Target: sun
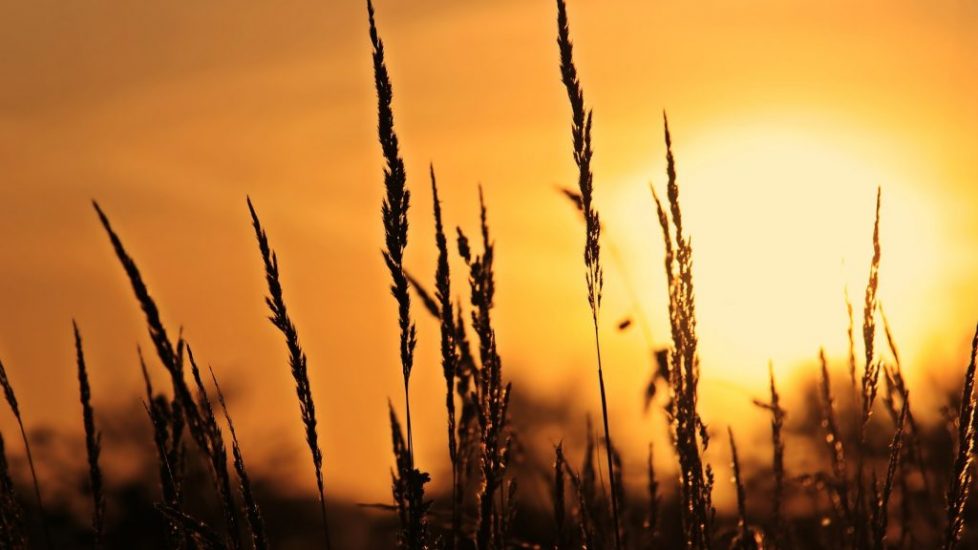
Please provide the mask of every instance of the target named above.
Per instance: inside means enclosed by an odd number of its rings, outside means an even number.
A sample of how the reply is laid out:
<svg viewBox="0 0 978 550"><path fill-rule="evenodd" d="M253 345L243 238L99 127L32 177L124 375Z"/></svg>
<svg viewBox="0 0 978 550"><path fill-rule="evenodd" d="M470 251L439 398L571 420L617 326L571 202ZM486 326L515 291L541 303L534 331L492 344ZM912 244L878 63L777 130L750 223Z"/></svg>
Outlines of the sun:
<svg viewBox="0 0 978 550"><path fill-rule="evenodd" d="M709 131L675 146L685 224L693 244L697 314L705 385L714 380L755 389L765 382L767 361L772 360L781 369L812 362L823 345L830 357L843 358L847 352L845 290L854 308L857 341L861 339L861 317L870 261L877 186L882 190L880 297L899 336L921 335L934 320L927 316L929 297L936 292L945 253L938 209L921 192L927 188L900 169L900 152L893 148L879 147L879 154L848 150L836 136L757 117L755 122L712 125ZM643 294L643 307L652 314L660 339L667 338L661 260L661 236L657 229L634 231L633 226L650 227L647 221L615 232L628 250L639 251L634 270L656 287ZM613 198L615 214L627 219L654 217L645 176L626 186ZM900 343L905 356L913 357L921 342L904 339ZM666 185L661 177L655 180L660 190Z"/></svg>

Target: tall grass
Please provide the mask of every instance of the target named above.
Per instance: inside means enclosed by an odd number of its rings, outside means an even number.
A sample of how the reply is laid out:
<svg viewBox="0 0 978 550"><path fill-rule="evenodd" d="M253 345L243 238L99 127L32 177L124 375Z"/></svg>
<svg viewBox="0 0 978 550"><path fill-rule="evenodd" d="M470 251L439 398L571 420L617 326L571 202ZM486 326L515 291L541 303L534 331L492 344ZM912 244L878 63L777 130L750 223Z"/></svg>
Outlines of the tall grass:
<svg viewBox="0 0 978 550"><path fill-rule="evenodd" d="M367 0L367 5L375 84L378 106L378 136L386 166L384 170L385 195L381 209L386 248L381 252L391 276L391 292L397 304L400 335L400 357L403 380L406 428L406 446L401 447L400 424L391 408L391 426L398 472L394 482L394 496L400 512L401 524L400 546L404 548L420 548L427 545L427 507L424 503L424 486L428 475L415 468L414 445L410 399L410 379L414 363L414 353L416 345L416 328L411 318L409 284L402 259L408 242L408 212L410 204L410 192L407 187L404 163L400 155L398 138L395 131L392 104L393 96L392 87L384 55L384 46L377 29L372 1ZM453 498L452 507L457 506L457 500Z"/></svg>
<svg viewBox="0 0 978 550"><path fill-rule="evenodd" d="M512 385L504 380L502 372L502 361L497 348L496 335L492 320L495 292L494 247L490 234L486 204L481 186L479 190L481 254L475 252L469 239L461 229L457 227L457 243L459 254L469 269L469 283L472 327L479 342L479 366L473 377L474 390L469 395L476 409L476 422L478 427L479 459L482 481L478 494L478 523L475 536L476 546L479 550L505 547L503 523L511 514L504 496L506 471L509 467L513 443L508 424L508 412Z"/></svg>
<svg viewBox="0 0 978 550"><path fill-rule="evenodd" d="M153 434L153 440L157 454L157 460L163 504L170 509L179 511L181 507L181 485L182 479L181 472L184 459L184 448L180 438L182 431L182 417L179 413L179 406L175 399L172 403L163 395L154 394L153 385L142 352L137 348L140 365L145 384L146 396L143 404L149 418ZM177 525L171 523L167 534L172 545L178 545L182 539L182 535Z"/></svg>
<svg viewBox="0 0 978 550"><path fill-rule="evenodd" d="M446 383L447 437L448 441L449 457L452 473L452 517L450 541L450 548L454 549L459 543L461 524L459 497L462 490L460 483L456 430L455 405L455 385L458 361L455 340L455 331L454 306L452 302L447 240L443 228L441 208L433 165L430 170L435 226L436 245L438 252L437 268L435 274L435 284L437 304L436 312L440 318L440 348L443 373Z"/></svg>
<svg viewBox="0 0 978 550"><path fill-rule="evenodd" d="M162 322L158 308L149 291L135 262L129 255L106 215L96 201L92 202L101 223L109 238L116 255L126 273L136 298L144 312L150 337L161 363L170 375L176 402L180 408L179 414L183 416L195 441L200 445L203 452L209 455L203 430L201 417L185 378L182 351L182 346L173 344Z"/></svg>
<svg viewBox="0 0 978 550"><path fill-rule="evenodd" d="M974 476L973 467L976 439L978 432L976 428L976 399L974 390L976 366L976 356L978 356L978 325L972 343L971 359L965 374L958 416L957 449L951 469L951 474L946 495L946 509L947 515L943 546L944 550L951 550L958 546L964 525L964 513Z"/></svg>
<svg viewBox="0 0 978 550"><path fill-rule="evenodd" d="M385 197L382 204L382 214L386 247L382 254L392 278L391 292L395 299L398 309L398 323L400 331L400 355L404 385L408 453L413 462L414 452L410 406L409 382L414 361L414 351L416 343L416 330L410 315L410 297L403 259L408 237L408 211L410 203L410 192L407 188L404 163L400 156L398 137L395 132L392 106L393 92L384 56L384 46L376 27L374 10L371 0L367 0L370 36L371 41L375 84L378 100L378 135L386 166L384 172Z"/></svg>
<svg viewBox="0 0 978 550"><path fill-rule="evenodd" d="M73 326L79 387L87 457L89 469L89 477L93 503L93 515L92 524L94 535L94 547L102 547L103 537L105 502L103 492L103 476L99 461L101 446L101 434L95 429L94 412L91 402L91 392L82 344L82 339L77 323L73 321Z"/></svg>
<svg viewBox="0 0 978 550"><path fill-rule="evenodd" d="M3 389L5 399L17 422L23 441L33 483L34 493L39 512L45 544L49 549L53 547L49 529L45 517L45 511L44 507L32 452L15 392L9 379L4 364L0 360L0 385Z"/></svg>
<svg viewBox="0 0 978 550"><path fill-rule="evenodd" d="M253 547L257 550L266 550L269 545L263 517L253 491L250 477L247 470L234 425L223 393L212 368L209 368L211 377L222 412L232 438L232 452L234 468L239 481L239 489L243 502L243 507L251 535Z"/></svg>
<svg viewBox="0 0 978 550"><path fill-rule="evenodd" d="M229 472L227 466L227 454L222 432L218 424L213 408L191 348L187 346L187 353L191 368L191 373L197 389L203 423L208 445L211 451L209 455L209 465L212 469L216 492L219 496L228 536L229 547L236 549L241 548L241 542L237 514L238 510L232 492Z"/></svg>
<svg viewBox="0 0 978 550"><path fill-rule="evenodd" d="M563 549L565 544L565 529L566 507L565 496L566 462L563 451L563 443L559 441L555 448L554 472L552 494L554 529L555 530L553 547L558 550Z"/></svg>
<svg viewBox="0 0 978 550"><path fill-rule="evenodd" d="M683 227L676 170L668 121L664 113L664 132L666 148L668 214L653 187L652 193L665 247L665 266L668 296L668 309L673 346L669 358L669 378L672 398L667 407L667 414L670 418L675 445L679 458L681 485L681 520L686 548L693 550L709 548L714 534L715 509L712 504L712 492L714 481L712 467L704 462L702 455L709 447L709 433L698 412L699 361L692 270L692 247Z"/></svg>
<svg viewBox="0 0 978 550"><path fill-rule="evenodd" d="M732 427L728 426L728 437L730 446L731 456L732 477L735 488L737 504L738 518L737 528L738 532L734 539L734 545L741 550L753 550L755 546L747 517L746 504L746 495L737 448Z"/></svg>
<svg viewBox="0 0 978 550"><path fill-rule="evenodd" d="M592 314L603 425L609 479L614 480L613 447L609 424L599 333L599 317L603 288L603 270L600 259L600 241L601 225L598 213L593 205L593 176L591 168L592 150L591 139L592 111L586 107L583 92L573 60L573 46L569 36L569 26L564 0L557 0L558 15L557 20L561 75L563 83L566 88L572 111L572 130L573 156L578 169L578 186L585 223L584 261L588 303ZM618 494L611 490L611 504L615 543L615 547L620 550L622 545Z"/></svg>
<svg viewBox="0 0 978 550"><path fill-rule="evenodd" d="M24 511L18 499L10 471L5 448L5 444L2 434L0 434L0 543L7 548L26 548L27 544L24 521Z"/></svg>
<svg viewBox="0 0 978 550"><path fill-rule="evenodd" d="M819 354L820 373L819 394L819 407L821 418L821 423L825 431L824 440L827 446L831 468L830 484L832 492L832 502L836 515L841 521L841 526L844 531L840 536L845 539L851 537L854 533L852 505L850 499L850 490L847 467L846 453L835 412L835 401L831 387L831 381L824 349L820 349Z"/></svg>
<svg viewBox="0 0 978 550"><path fill-rule="evenodd" d="M890 453L883 487L878 489L874 472L872 516L872 548L879 550L885 549L884 543L889 519L888 508L890 497L892 493L896 471L899 466L902 457L901 452L904 440L904 432L907 416L909 401L904 399L894 436L890 445Z"/></svg>
<svg viewBox="0 0 978 550"><path fill-rule="evenodd" d="M914 414L901 359L879 296L881 189L877 189L870 264L861 320L863 359L856 358L856 316L846 287L848 381L853 396L836 403L827 353L819 349L817 382L810 389L815 414L792 410L791 419L769 363L767 397L752 400L770 416L771 467L751 472L749 459L742 462L731 425L727 427L736 510L719 513L713 506L714 474L707 455L712 434L700 413L700 365L692 242L684 217L669 121L663 113L667 184L665 202L651 189L663 241L670 348L656 348L646 325L643 332L659 366L644 396L648 408L658 382L669 387L664 407L676 477L657 472L651 442L647 450L644 495L626 483L624 449L613 444L607 406L641 396L608 394L604 383L600 327L604 272L601 256L602 223L594 203L592 117L574 63L566 4L557 0L557 36L561 77L570 102L572 149L578 177L576 189L563 191L583 214L585 229L583 256L601 402L603 437L595 437L589 413L583 442L577 449L561 440L553 445L553 458L534 456L533 430L517 432L518 422L537 423L531 403L512 404L512 385L504 376L495 323L496 253L484 190L479 186L479 227L472 239L458 226L454 243L468 292L466 302L452 296L449 243L434 168L430 167L436 259L432 293L405 266L410 194L394 122L392 86L371 0L367 4L380 145L384 164L384 197L380 208L385 241L382 252L396 306L404 400L404 428L392 402L387 403L394 463L391 473L392 503L375 506L397 514L396 545L402 549L605 548L778 549L817 547L868 550L941 547L948 550L974 543L965 532L974 515L971 509L978 431L978 398L975 387L978 335L977 326L959 398L948 398L949 442ZM173 393L154 391L149 368L137 346L160 486L156 508L166 530L159 534L168 548L267 549L282 530L263 514L281 512L274 506L259 506L225 397L212 368L213 390L231 440L229 457L223 429L191 348L181 332L173 340L139 270L98 203L92 203L144 315L156 355L169 376ZM439 326L439 357L444 386L432 395L445 402L450 479L426 494L432 476L417 467L413 434L410 381L415 362L417 331L411 315L410 288ZM246 200L263 265L270 321L284 339L304 433L314 467L324 547L333 547L325 491L324 460L306 356L285 301L278 261L250 198ZM75 324L74 341L95 546L109 544L100 434L96 425L80 329ZM0 434L0 548L28 548L30 534ZM60 517L46 511L20 407L4 366L0 362L0 386L21 430L45 543L52 545L48 522ZM770 497L770 515L749 514L747 502ZM800 453L810 448L823 452L788 464L787 442ZM943 519L929 483L944 481ZM208 475L215 495L207 501L195 485ZM880 320L892 361L875 339ZM204 461L188 458L185 431ZM873 418L882 406L894 428ZM281 546L308 544L285 534ZM638 300L629 280L624 280L633 308ZM207 524L224 518L224 529Z"/></svg>
<svg viewBox="0 0 978 550"><path fill-rule="evenodd" d="M263 263L268 290L268 295L265 300L271 314L269 320L283 334L289 354L289 364L296 390L307 445L310 451L315 472L325 544L327 548L331 548L331 537L327 516L323 469L323 455L319 445L316 414L308 373L307 358L301 346L297 330L289 315L283 294L277 257L270 247L266 233L262 226L249 197L247 202Z"/></svg>
<svg viewBox="0 0 978 550"><path fill-rule="evenodd" d="M783 505L785 498L785 484L786 480L784 431L786 412L781 406L781 398L776 385L773 364L769 362L768 366L769 378L770 402L754 400L754 404L769 411L771 415L772 470L774 480L772 496L772 518L773 530L772 543L775 548L786 548L788 544L788 532L784 514Z"/></svg>

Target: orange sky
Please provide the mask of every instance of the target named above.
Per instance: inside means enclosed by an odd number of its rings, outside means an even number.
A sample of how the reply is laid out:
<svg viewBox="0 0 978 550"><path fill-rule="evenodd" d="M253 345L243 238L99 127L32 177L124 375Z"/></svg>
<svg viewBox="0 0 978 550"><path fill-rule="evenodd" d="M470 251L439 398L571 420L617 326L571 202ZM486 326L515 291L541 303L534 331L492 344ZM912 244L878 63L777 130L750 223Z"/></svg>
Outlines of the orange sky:
<svg viewBox="0 0 978 550"><path fill-rule="evenodd" d="M44 1L0 3L0 253L0 350L30 424L79 427L69 319L76 316L86 337L96 408L130 404L141 396L134 346L147 343L140 313L88 202L98 198L138 262L172 331L182 324L200 359L212 365L236 397L232 405L246 452L280 473L307 463L282 341L265 318L262 273L243 198L251 194L280 256L286 295L308 353L331 489L362 501L386 500L389 456L385 400L401 401L395 311L380 253L382 177L365 9L359 2L281 2L263 7L223 1L154 6L111 0L78 4ZM663 185L662 108L669 112L695 261L706 420L718 422L718 404L741 407L760 389L769 357L784 380L805 381L820 344L840 358L845 347L844 284L859 305L868 265L875 186L883 185L881 294L912 370L943 381L934 365L961 364L978 303L978 156L978 3L745 1L746 2L570 2L571 32L587 101L594 107L596 204L661 345L667 333L659 235L646 184ZM498 336L506 371L520 390L554 399L575 389L580 408L597 409L581 250L584 229L554 188L575 181L566 95L559 80L554 5L549 1L377 1L378 19L393 79L396 123L414 195L406 265L427 281L435 269L427 163L436 164L448 226L476 224L476 183L484 184L497 243ZM618 267L608 258L604 331L612 421L637 464L647 439L663 433L639 414L648 361L638 332L615 334L613 323L632 312ZM418 311L419 359L412 382L419 462L438 473L445 456L437 326Z"/></svg>

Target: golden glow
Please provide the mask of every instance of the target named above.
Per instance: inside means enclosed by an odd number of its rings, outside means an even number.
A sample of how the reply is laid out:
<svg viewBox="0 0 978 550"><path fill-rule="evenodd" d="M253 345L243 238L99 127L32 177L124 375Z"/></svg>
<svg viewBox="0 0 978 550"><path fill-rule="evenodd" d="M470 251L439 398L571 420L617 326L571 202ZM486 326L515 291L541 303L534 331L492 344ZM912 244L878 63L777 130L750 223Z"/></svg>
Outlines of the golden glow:
<svg viewBox="0 0 978 550"><path fill-rule="evenodd" d="M380 252L382 177L365 10L358 2L293 1L265 7L227 1L160 8L114 0L77 10L54 2L1 2L0 61L0 237L0 351L30 423L78 430L69 319L77 317L87 338L95 408L137 407L141 385L133 348L146 337L139 311L87 201L98 197L142 269L171 331L183 325L199 356L225 378L249 463L310 491L300 425L281 341L265 319L262 275L244 204L245 193L254 199L281 260L286 297L309 356L330 490L358 501L383 501L389 496L386 398L401 405L396 320ZM843 288L847 285L859 320L870 253L875 186L883 186L881 296L910 369L940 382L945 364L958 365L978 295L978 101L978 4L958 1L935 6L914 0L854 2L708 1L704 4L645 0L615 4L570 0L576 61L594 120L596 205L627 273L606 254L607 280L602 325L612 425L637 476L647 440L663 436L661 426L641 415L641 394L649 372L648 347L639 331L615 332L615 322L636 312L624 282L631 280L657 347L668 343L661 242L647 185L665 186L661 110L669 110L688 231L693 239L706 420L720 429L749 408L770 357L785 384L805 382L820 344L838 361L846 350ZM566 96L559 79L553 2L516 0L485 3L376 1L394 86L394 110L413 196L407 266L426 281L435 269L427 164L438 170L447 226L477 227L477 182L485 185L497 255L499 347L517 392L594 411L598 404L581 254L584 228L554 187L575 182ZM440 481L446 453L437 325L418 309L419 349L412 386L418 461ZM454 293L465 293L461 265L454 265Z"/></svg>

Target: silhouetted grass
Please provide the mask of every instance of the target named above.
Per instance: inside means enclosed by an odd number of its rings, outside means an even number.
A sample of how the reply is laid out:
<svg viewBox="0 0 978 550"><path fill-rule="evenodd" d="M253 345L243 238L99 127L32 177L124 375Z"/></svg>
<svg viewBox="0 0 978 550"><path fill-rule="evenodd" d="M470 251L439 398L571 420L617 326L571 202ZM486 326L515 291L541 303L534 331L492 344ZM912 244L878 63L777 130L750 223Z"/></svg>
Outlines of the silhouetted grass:
<svg viewBox="0 0 978 550"><path fill-rule="evenodd" d="M972 344L971 358L965 374L958 416L957 450L952 467L946 498L946 508L947 516L943 547L946 550L956 548L960 540L964 524L964 511L970 491L974 474L972 464L974 459L976 430L976 399L974 391L976 364L976 355L978 355L978 325Z"/></svg>
<svg viewBox="0 0 978 550"><path fill-rule="evenodd" d="M572 111L572 135L574 159L579 171L578 186L580 194L580 207L585 219L585 233L584 258L588 302L591 310L594 331L598 376L609 480L614 480L613 447L610 431L603 371L598 322L603 289L603 270L600 259L600 241L601 225L598 213L593 205L593 175L591 169L592 150L591 141L592 113L585 105L584 96L573 60L573 46L570 40L565 0L557 0L558 15L557 20L561 74L563 83L566 88ZM618 496L612 489L611 501L615 546L619 550L623 549Z"/></svg>
<svg viewBox="0 0 978 550"><path fill-rule="evenodd" d="M269 320L283 334L289 354L289 363L292 376L294 381L307 443L313 461L319 498L321 516L326 547L331 549L331 536L327 517L323 470L323 456L318 441L317 420L308 373L306 356L301 347L297 330L288 313L281 284L277 256L271 249L265 232L249 197L247 203L263 262L268 290L268 295L265 300L271 313Z"/></svg>
<svg viewBox="0 0 978 550"><path fill-rule="evenodd" d="M512 385L504 376L495 323L496 254L484 192L479 186L479 234L472 240L458 227L455 242L469 295L465 303L453 298L448 239L433 165L430 170L436 253L433 293L405 266L410 194L394 122L392 86L371 0L367 4L380 145L384 163L383 256L396 306L406 431L388 401L393 457L391 502L364 506L393 513L369 518L364 541L411 550L535 548L621 550L633 548L742 549L833 548L867 550L972 546L974 464L978 433L975 379L978 354L977 326L959 396L947 396L946 431L914 416L901 358L879 297L881 189L877 189L869 273L861 318L863 360L856 357L856 321L847 287L848 382L853 398L836 403L826 351L819 349L817 381L806 395L812 405L788 410L769 363L769 397L752 400L770 415L771 466L751 471L751 452L742 463L731 425L727 428L736 511L717 511L713 506L714 472L708 458L711 431L700 414L700 366L692 240L685 225L669 121L663 112L667 183L665 201L651 188L664 247L669 348L655 346L630 281L623 281L654 358L652 382L628 395L609 395L604 384L600 330L604 269L601 259L602 222L594 203L592 117L575 67L565 1L557 0L557 38L561 78L571 106L572 151L578 178L576 189L561 189L583 216L585 229L583 253L588 305L591 312L604 436L596 439L589 414L583 436L547 446L539 427L567 421L567 410L545 419L546 407L512 400ZM74 344L92 508L91 526L72 526L65 506L46 508L20 407L4 366L0 362L0 384L23 438L43 537L52 547L51 524L58 542L93 537L95 546L142 547L149 543L113 539L113 533L127 533L138 510L153 511L152 538L168 548L266 549L274 542L284 548L312 546L302 527L321 521L325 548L333 545L327 513L323 456L306 355L285 303L278 261L250 198L246 199L263 264L270 321L285 339L303 430L316 475L318 518L304 522L302 514L317 515L310 501L284 495L283 487L256 481L248 471L223 392L212 369L210 374L229 434L238 496L232 484L224 435L192 351L181 332L172 340L140 271L99 205L92 203L142 311L156 354L171 379L172 395L155 392L145 360L137 347L145 388L144 406L151 424L138 426L148 458L145 478L158 477L160 490L107 491L101 462L102 432L97 429L80 329L74 324ZM425 494L432 477L416 466L410 389L417 335L411 312L410 288L439 325L450 478ZM663 404L675 470L657 474L651 442L646 459L646 485L640 493L626 482L627 457L612 442L608 406L643 397L648 410L660 379L670 394ZM0 549L29 547L28 513L16 490L18 467L10 468L0 433ZM99 427L109 435L117 418L101 410ZM892 361L876 341L878 312ZM788 465L786 442L799 453L819 451ZM186 451L185 430L202 456L196 461ZM889 415L894 432L874 415L881 407ZM621 332L633 324L630 315L617 323ZM338 412L349 417L361 413L350 405ZM186 380L185 358L189 363L195 391ZM935 502L943 491L943 517ZM607 470L599 466L603 444Z"/></svg>
<svg viewBox="0 0 978 550"><path fill-rule="evenodd" d="M101 444L101 435L96 429L94 419L94 412L91 403L91 393L83 350L81 336L77 324L73 320L73 325L81 403L89 472L90 485L93 503L93 514L92 525L94 533L94 547L102 547L105 502L103 492L103 478L99 460Z"/></svg>
<svg viewBox="0 0 978 550"><path fill-rule="evenodd" d="M218 399L220 405L232 439L232 451L234 468L239 481L239 488L244 505L244 509L255 550L263 550L269 547L264 521L253 491L251 482L239 444L236 431L232 420L222 390L212 368L209 369Z"/></svg>
<svg viewBox="0 0 978 550"><path fill-rule="evenodd" d="M45 517L44 507L34 461L28 437L26 432L17 398L2 361L0 361L0 384L2 386L5 398L18 424L24 445L31 473L36 501L41 515L40 519L45 543L48 548L52 547L51 537Z"/></svg>
<svg viewBox="0 0 978 550"><path fill-rule="evenodd" d="M18 499L10 472L3 437L0 433L0 541L3 547L20 549L26 547L27 543L25 532L24 517L23 509Z"/></svg>
<svg viewBox="0 0 978 550"><path fill-rule="evenodd" d="M698 412L699 359L692 271L692 246L683 229L676 170L668 121L664 112L663 117L666 148L668 214L652 187L652 193L665 245L665 268L669 300L668 308L673 347L670 351L669 364L669 379L673 397L667 408L679 461L681 477L681 517L686 549L697 550L709 548L714 535L715 511L712 504L712 492L714 481L712 467L703 461L701 447L704 453L709 445L709 434Z"/></svg>

